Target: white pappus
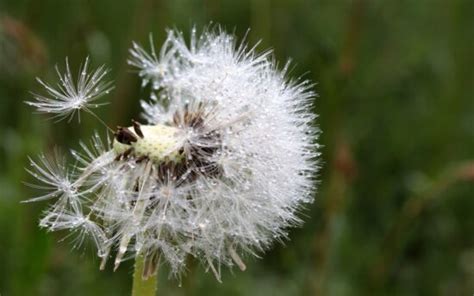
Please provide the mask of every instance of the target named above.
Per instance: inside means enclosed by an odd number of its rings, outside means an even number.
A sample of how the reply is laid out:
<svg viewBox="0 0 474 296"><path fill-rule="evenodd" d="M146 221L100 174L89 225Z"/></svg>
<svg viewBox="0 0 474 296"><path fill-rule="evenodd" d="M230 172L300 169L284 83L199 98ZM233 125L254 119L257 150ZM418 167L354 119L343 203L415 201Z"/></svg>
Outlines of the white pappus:
<svg viewBox="0 0 474 296"><path fill-rule="evenodd" d="M144 279L154 275L160 260L168 263L173 274L180 274L189 255L203 262L220 279L221 265L245 267L243 257L257 255L287 236L287 228L301 224L298 213L306 203L312 202L315 189L315 176L318 170L317 130L314 126L315 114L311 111L315 95L309 82L288 80L286 69L278 70L270 50L260 54L219 29L205 31L198 35L193 28L189 44L178 31L169 31L163 48L157 55L152 43L151 54L134 43L129 63L137 69L144 86L151 82L152 90L150 101L142 101L144 124L133 121L130 127L119 127L112 140L104 142L96 135L90 145L82 144L82 152L73 151L77 166L70 168L60 159L42 157L38 162L32 161L32 173L41 184L34 186L47 192L31 201L50 199L54 201L39 224L51 230L69 229L81 234L79 242L89 235L97 246L103 269L112 255L116 269L124 259L140 255L145 257ZM31 104L41 111L54 112L61 117L66 117L81 109L86 109L88 103L109 89L109 83L98 81L104 77L102 68L74 84L68 67L58 91L45 84L53 98L38 97ZM80 104L71 103L80 96Z"/></svg>
<svg viewBox="0 0 474 296"><path fill-rule="evenodd" d="M70 121L76 113L80 115L79 111L83 110L89 113L93 114L90 109L104 105L104 103L96 103L95 101L101 98L104 94L108 94L113 88L110 82L106 82L102 81L107 72L104 66L101 66L92 73L88 73L89 58L86 58L78 76L77 83L74 83L67 57L66 60L66 73L62 74L56 65L56 71L60 81L55 88L38 78L37 81L47 90L48 96L34 94L35 101L27 101L26 103L37 108L39 112L54 114L53 118L63 119L69 117Z"/></svg>

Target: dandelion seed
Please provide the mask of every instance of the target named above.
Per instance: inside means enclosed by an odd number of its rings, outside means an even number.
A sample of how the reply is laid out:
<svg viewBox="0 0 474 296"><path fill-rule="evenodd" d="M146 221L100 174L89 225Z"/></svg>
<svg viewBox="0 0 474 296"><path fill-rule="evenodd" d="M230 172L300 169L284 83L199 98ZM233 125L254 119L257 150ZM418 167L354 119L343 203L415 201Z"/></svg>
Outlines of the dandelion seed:
<svg viewBox="0 0 474 296"><path fill-rule="evenodd" d="M26 169L30 174L40 182L40 184L27 184L32 188L47 192L43 195L39 196L30 199L25 202L41 201L53 198L68 199L76 197L78 193L72 181L73 177L73 172L68 169L65 158L56 150L54 154L51 158L44 155L39 156L39 161L37 162L30 158L31 169Z"/></svg>
<svg viewBox="0 0 474 296"><path fill-rule="evenodd" d="M156 53L151 33L148 41L150 42L151 53L149 53L136 43L133 43L133 47L129 51L131 55L128 63L139 70L138 74L142 79L142 86L146 86L150 81L155 90L159 89L161 86L160 80L164 78L173 69L172 62L174 62L173 56L175 51L171 44L173 38L172 34L170 34L162 47L159 56Z"/></svg>
<svg viewBox="0 0 474 296"><path fill-rule="evenodd" d="M88 112L92 109L104 105L104 103L96 103L96 101L113 89L110 82L102 81L107 73L107 71L103 65L89 74L88 71L89 60L87 57L81 69L75 83L69 65L68 59L66 57L66 72L62 74L57 66L56 71L60 81L55 87L38 78L37 81L48 91L46 96L34 94L34 101L28 101L27 104L37 108L38 112L53 114L53 118L60 120L67 118L71 119L82 110Z"/></svg>

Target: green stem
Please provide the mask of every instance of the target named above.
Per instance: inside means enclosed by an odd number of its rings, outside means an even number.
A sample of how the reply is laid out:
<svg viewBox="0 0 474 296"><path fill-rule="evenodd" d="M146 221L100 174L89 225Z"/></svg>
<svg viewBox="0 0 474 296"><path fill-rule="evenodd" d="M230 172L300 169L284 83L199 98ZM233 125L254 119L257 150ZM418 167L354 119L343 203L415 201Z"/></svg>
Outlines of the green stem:
<svg viewBox="0 0 474 296"><path fill-rule="evenodd" d="M143 256L137 255L135 263L135 268L133 276L132 296L155 296L157 288L157 274L151 276L145 280L142 277L143 271L145 267L145 261Z"/></svg>

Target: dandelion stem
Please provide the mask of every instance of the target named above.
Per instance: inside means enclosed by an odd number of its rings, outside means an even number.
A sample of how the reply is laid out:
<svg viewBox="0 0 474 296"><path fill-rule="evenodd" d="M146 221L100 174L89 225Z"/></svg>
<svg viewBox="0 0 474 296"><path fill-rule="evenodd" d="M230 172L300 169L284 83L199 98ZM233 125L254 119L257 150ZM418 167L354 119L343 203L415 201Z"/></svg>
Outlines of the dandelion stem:
<svg viewBox="0 0 474 296"><path fill-rule="evenodd" d="M151 276L146 279L143 278L143 272L146 267L145 262L145 258L141 255L137 255L135 260L135 268L133 276L132 296L152 296L156 295L157 285L157 275L155 274Z"/></svg>

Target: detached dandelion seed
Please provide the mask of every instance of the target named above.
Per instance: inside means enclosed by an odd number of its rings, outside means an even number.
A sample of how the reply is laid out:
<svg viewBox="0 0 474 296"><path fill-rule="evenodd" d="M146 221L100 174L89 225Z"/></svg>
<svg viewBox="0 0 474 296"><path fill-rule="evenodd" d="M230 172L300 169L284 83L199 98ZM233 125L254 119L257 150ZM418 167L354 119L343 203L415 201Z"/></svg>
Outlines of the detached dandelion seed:
<svg viewBox="0 0 474 296"><path fill-rule="evenodd" d="M60 81L55 87L37 78L37 81L47 90L47 96L34 94L34 101L28 101L26 103L37 108L38 112L48 113L52 114L54 118L61 120L67 118L70 120L77 114L80 120L79 113L82 110L92 113L90 109L97 108L105 103L97 103L96 101L113 89L110 82L103 81L107 71L103 65L91 73L88 73L89 58L86 59L78 75L76 84L70 70L68 59L66 57L66 71L63 75L56 65L56 71Z"/></svg>
<svg viewBox="0 0 474 296"><path fill-rule="evenodd" d="M142 102L144 123L134 122L116 129L112 139L104 142L96 135L90 145L81 144L83 151L72 152L78 166L72 175L65 165L55 165L49 162L33 162L34 174L49 192L32 200L56 199L40 225L50 230L69 229L80 234L79 243L86 236L91 236L101 258L101 269L105 268L110 257L115 270L127 258L137 258L137 266L141 266L143 280L154 277L159 263L167 263L173 275L179 276L184 269L187 256L202 261L220 282L222 265L246 270L245 258L264 252L275 242L287 238L287 228L302 224L298 214L305 204L312 202L318 164L317 139L318 131L313 124L316 115L310 112L314 95L310 82L287 80L287 67L279 71L269 50L261 55L218 28L197 35L194 29L188 45L181 32L169 31L165 44L158 55L152 43L150 54L134 43L129 63L137 69L144 86L151 82L153 92L148 100ZM102 66L92 74L83 74L75 86L66 61L66 75L59 75L62 83L57 90L43 83L52 98L36 96L36 101L30 103L40 111L55 113L59 118L71 117L79 110L90 111L92 102L111 86L100 81L105 74ZM87 70L87 59L81 71Z"/></svg>

